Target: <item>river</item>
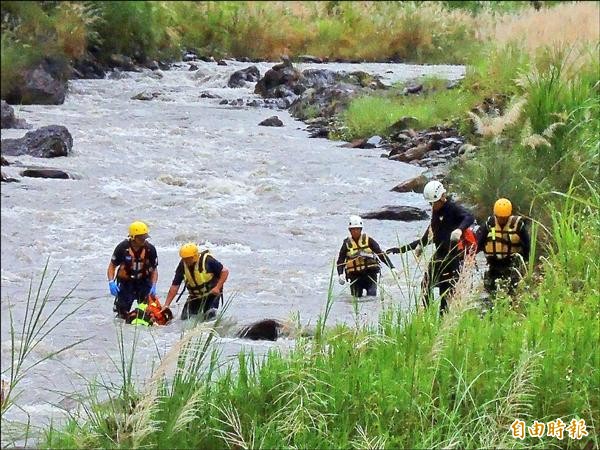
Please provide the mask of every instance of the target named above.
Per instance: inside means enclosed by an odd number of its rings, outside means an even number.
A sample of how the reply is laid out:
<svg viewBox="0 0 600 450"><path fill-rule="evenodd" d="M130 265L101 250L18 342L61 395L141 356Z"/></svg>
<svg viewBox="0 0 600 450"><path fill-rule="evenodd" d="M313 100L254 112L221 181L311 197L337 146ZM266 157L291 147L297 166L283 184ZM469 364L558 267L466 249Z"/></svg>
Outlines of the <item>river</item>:
<svg viewBox="0 0 600 450"><path fill-rule="evenodd" d="M3 183L1 195L1 303L2 371L5 378L11 355L9 308L16 326L22 325L30 282L38 283L47 259L51 275L60 270L49 295L50 309L77 284L75 291L50 321L56 320L83 303L83 308L45 338L30 356L32 362L80 339L90 339L29 371L18 388L22 393L7 418L25 420L28 413L34 426L63 417L72 404L63 398L85 390L88 381L98 377L119 382L118 370L111 361L119 359L116 330L121 328L128 343L138 331L140 352L133 370L140 381L148 376L154 361L180 339L185 325L179 319L165 327L141 330L115 321L105 273L113 248L126 237L128 224L136 219L146 222L159 257L159 297L164 300L179 259L177 250L183 242L196 241L231 270L224 294L231 302L225 316L230 323L245 324L262 319L299 317L301 324L314 324L325 307L333 264L346 233L348 216L372 211L386 205L427 206L420 194L390 192L391 187L422 172L422 168L381 158L382 150L340 148L341 142L309 138L304 124L293 119L286 111L219 105L220 100L199 97L205 91L229 99L255 99L253 84L237 89L226 88L230 73L251 64L229 61L227 66L198 62L199 70L191 73L183 62L156 79L146 73L125 73L122 79L70 80L68 97L62 106L15 106L15 114L36 127L54 124L67 126L74 139L73 152L69 157L43 160L24 156L9 158L11 162L64 169L77 177L69 180L20 178L20 183ZM373 322L384 304L406 305L414 274L395 282L387 267L382 268L380 297L353 304L347 286L334 285L334 302L327 322ZM328 68L334 70L361 70L381 76L386 85L429 73L454 80L464 76L464 66L417 66L398 64L331 64L299 64L299 68ZM385 248L417 237L423 232L426 222L365 221L365 231ZM224 362L244 348L262 355L273 346L284 349L294 344L292 339L281 339L274 343L245 341L225 335L215 341ZM258 126L259 121L277 114L285 127L275 128ZM144 91L160 93L151 101L131 100L132 96ZM21 137L27 130L2 130L2 138ZM14 164L3 169L6 174L16 176L22 168ZM258 63L262 75L271 67L271 63Z"/></svg>

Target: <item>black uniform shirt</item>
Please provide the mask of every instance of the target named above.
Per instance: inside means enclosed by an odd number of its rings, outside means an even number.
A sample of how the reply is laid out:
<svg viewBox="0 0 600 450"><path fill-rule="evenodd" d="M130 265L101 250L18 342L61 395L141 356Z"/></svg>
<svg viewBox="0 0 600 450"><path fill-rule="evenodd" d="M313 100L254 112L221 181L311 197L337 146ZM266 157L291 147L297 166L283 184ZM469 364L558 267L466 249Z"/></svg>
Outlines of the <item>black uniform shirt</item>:
<svg viewBox="0 0 600 450"><path fill-rule="evenodd" d="M433 233L433 242L436 247L436 254L442 257L448 255L451 249L450 242L450 234L456 229L460 229L464 232L468 227L474 223L474 216L463 207L449 199L448 199L440 209L432 212L430 227ZM406 252L407 248L414 249L420 244L425 247L429 242L429 227L420 239L414 241L401 249Z"/></svg>
<svg viewBox="0 0 600 450"><path fill-rule="evenodd" d="M111 262L117 267L122 264L129 263L131 256L128 250L130 246L130 241L127 239L117 245L114 250L113 254L111 258ZM156 248L150 243L146 241L144 245L146 246L146 257L149 262L150 267L148 268L149 272L153 271L157 267L158 263L157 254ZM138 251L141 252L141 249Z"/></svg>

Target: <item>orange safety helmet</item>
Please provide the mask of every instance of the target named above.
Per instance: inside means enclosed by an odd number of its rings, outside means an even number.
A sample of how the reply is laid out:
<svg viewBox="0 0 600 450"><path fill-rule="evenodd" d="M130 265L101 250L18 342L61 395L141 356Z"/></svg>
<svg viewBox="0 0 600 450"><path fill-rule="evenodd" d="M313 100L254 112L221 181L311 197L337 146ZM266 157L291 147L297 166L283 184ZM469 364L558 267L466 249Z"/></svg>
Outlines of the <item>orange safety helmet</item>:
<svg viewBox="0 0 600 450"><path fill-rule="evenodd" d="M512 212L512 204L508 199L504 198L500 198L495 202L494 207L494 215L498 217L507 217L511 216Z"/></svg>

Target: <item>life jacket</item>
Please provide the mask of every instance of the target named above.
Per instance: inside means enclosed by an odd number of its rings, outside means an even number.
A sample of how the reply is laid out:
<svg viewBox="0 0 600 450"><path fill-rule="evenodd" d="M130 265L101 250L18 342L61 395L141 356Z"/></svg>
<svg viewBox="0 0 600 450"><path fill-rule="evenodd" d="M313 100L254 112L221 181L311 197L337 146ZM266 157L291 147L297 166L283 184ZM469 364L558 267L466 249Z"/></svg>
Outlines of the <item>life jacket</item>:
<svg viewBox="0 0 600 450"><path fill-rule="evenodd" d="M357 244L352 238L348 238L346 242L346 256L345 269L347 275L359 275L367 271L379 271L379 261L374 253L368 246L369 238L364 232L360 237Z"/></svg>
<svg viewBox="0 0 600 450"><path fill-rule="evenodd" d="M147 246L145 245L136 253L130 245L127 250L126 261L120 265L117 275L118 279L123 280L135 280L147 278L149 274L150 263L149 258L149 252Z"/></svg>
<svg viewBox="0 0 600 450"><path fill-rule="evenodd" d="M157 297L153 295L148 295L146 301L138 303L135 309L131 312L129 314L125 322L135 325L150 326L155 324L162 325L166 325L173 317L172 311L168 309L161 311L162 307Z"/></svg>
<svg viewBox="0 0 600 450"><path fill-rule="evenodd" d="M193 298L202 298L207 296L210 291L214 286L213 279L215 275L206 271L206 260L210 254L208 250L204 250L199 256L198 261L193 265L193 274L183 261L184 275L188 291Z"/></svg>
<svg viewBox="0 0 600 450"><path fill-rule="evenodd" d="M485 241L484 252L487 258L501 260L517 253L522 253L522 246L521 239L519 235L519 231L522 225L521 216L510 216L504 227L499 225L495 216L490 216L487 221L489 231Z"/></svg>

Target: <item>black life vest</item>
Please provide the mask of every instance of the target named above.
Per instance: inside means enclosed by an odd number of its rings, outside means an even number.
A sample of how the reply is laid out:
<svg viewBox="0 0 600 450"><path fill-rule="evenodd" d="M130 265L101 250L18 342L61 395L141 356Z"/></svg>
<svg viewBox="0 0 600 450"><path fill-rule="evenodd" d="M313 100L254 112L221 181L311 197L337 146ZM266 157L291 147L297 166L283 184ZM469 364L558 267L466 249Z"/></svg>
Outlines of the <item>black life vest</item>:
<svg viewBox="0 0 600 450"><path fill-rule="evenodd" d="M369 238L364 232L356 243L353 238L348 238L346 242L346 257L345 268L347 276L358 275L367 272L380 271L379 261L376 256L368 245Z"/></svg>

